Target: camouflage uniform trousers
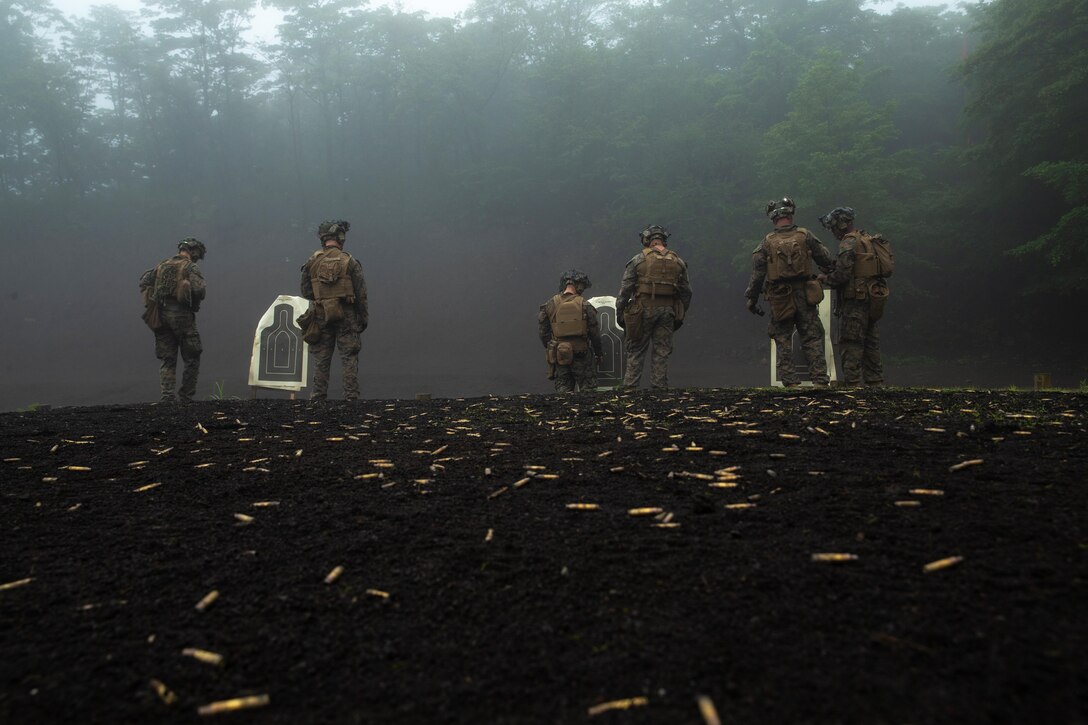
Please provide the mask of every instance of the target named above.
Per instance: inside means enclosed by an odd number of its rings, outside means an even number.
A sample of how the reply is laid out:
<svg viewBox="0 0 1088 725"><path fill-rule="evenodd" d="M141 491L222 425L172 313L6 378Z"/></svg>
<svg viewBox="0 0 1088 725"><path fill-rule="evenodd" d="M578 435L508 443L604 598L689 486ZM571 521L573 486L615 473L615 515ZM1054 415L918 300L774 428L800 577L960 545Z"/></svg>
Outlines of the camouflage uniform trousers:
<svg viewBox="0 0 1088 725"><path fill-rule="evenodd" d="M597 369L596 360L591 350L580 355L576 354L573 363L569 365L556 365L554 383L555 391L562 393L581 391L594 391L597 386Z"/></svg>
<svg viewBox="0 0 1088 725"><path fill-rule="evenodd" d="M177 397L184 402L190 401L195 396L202 349L201 340L197 329L194 312L188 308L176 303L162 304L161 315L163 326L155 332L155 347L156 357L161 361L160 372L161 401L173 401L175 392L177 359L179 348L184 364L184 368L181 385Z"/></svg>
<svg viewBox="0 0 1088 725"><path fill-rule="evenodd" d="M327 324L322 327L320 340L310 346L310 351L315 357L315 372L311 400L325 400L327 396L333 354L335 349L339 349L342 366L344 397L348 400L356 400L359 396L358 369L358 355L361 348L361 337L359 332L355 332L351 323L346 320L340 322Z"/></svg>
<svg viewBox="0 0 1088 725"><path fill-rule="evenodd" d="M627 358L623 384L623 388L637 388L640 382L647 353L652 344L650 383L654 389L668 389L668 360L673 348L672 341L674 329L675 313L672 306L646 306L642 313L642 334L640 339L634 342L629 338L625 339L625 347Z"/></svg>
<svg viewBox="0 0 1088 725"><path fill-rule="evenodd" d="M825 331L819 316L819 307L807 303L804 285L795 283L792 290L793 300L796 310L793 316L781 321L771 321L768 328L768 334L776 343L777 378L786 386L799 384L798 377L793 367L792 350L793 333L795 328L801 340L802 349L809 364L810 378L813 383L819 385L827 385L829 381L825 356Z"/></svg>
<svg viewBox="0 0 1088 725"><path fill-rule="evenodd" d="M842 301L839 338L842 349L842 366L845 385L881 384L884 378L879 343L879 334L876 321L870 321L869 300L848 299Z"/></svg>

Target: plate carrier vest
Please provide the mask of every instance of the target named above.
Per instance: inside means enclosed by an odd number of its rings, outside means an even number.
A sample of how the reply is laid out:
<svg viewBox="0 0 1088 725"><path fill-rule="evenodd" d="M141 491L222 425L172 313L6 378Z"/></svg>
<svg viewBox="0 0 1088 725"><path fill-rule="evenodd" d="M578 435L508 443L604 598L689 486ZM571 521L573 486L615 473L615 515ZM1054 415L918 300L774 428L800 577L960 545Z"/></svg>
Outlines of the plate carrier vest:
<svg viewBox="0 0 1088 725"><path fill-rule="evenodd" d="M570 342L575 352L583 352L588 349L588 326L585 316L583 305L583 298L580 294L568 298L561 294L556 294L551 301L551 309L549 317L553 341Z"/></svg>
<svg viewBox="0 0 1088 725"><path fill-rule="evenodd" d="M672 305L683 269L678 255L671 250L659 251L650 246L643 250L643 258L636 267L637 279L636 294L640 296L649 296L652 305L660 297L662 306Z"/></svg>

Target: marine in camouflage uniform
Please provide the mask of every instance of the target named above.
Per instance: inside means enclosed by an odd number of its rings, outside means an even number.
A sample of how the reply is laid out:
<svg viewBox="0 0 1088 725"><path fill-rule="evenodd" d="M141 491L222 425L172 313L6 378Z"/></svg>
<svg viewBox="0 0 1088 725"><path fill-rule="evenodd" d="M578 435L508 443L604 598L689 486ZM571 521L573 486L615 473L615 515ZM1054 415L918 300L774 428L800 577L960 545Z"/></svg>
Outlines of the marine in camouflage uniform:
<svg viewBox="0 0 1088 725"><path fill-rule="evenodd" d="M821 280L836 291L841 298L839 306L841 358L844 384L856 386L861 385L880 386L885 380L879 344L880 334L876 323L883 310L882 302L875 315L869 293L874 286L887 288L882 276L868 274L873 269L863 261L858 264L859 246L864 247L870 238L863 230L856 230L853 223L856 213L851 207L839 207L820 218L822 225L831 231L840 242L838 256L833 271L821 276Z"/></svg>
<svg viewBox="0 0 1088 725"><path fill-rule="evenodd" d="M623 384L624 389L635 389L640 383L647 353L651 352L651 387L665 390L668 386L668 361L673 349L673 333L682 326L692 295L686 263L674 252L666 248L670 233L659 225L650 225L639 234L644 249L627 262L617 297L617 324L625 329L626 366Z"/></svg>
<svg viewBox="0 0 1088 725"><path fill-rule="evenodd" d="M160 325L154 330L156 356L160 361L160 402L166 403L175 401L177 359L179 350L184 364L181 387L177 390L177 401L190 402L195 395L202 350L201 340L196 324L195 315L206 295L206 283L196 262L206 257L206 246L197 239L187 238L178 243L178 254L142 274L138 283L146 305L158 304Z"/></svg>
<svg viewBox="0 0 1088 725"><path fill-rule="evenodd" d="M564 393L595 390L597 386L597 364L602 355L602 346L596 310L582 295L592 284L587 275L574 269L563 273L560 279L560 293L554 296L541 306L538 315L538 327L539 337L545 348L549 365L549 377L553 379L555 391ZM554 362L557 345L563 341L571 342L574 349L572 362L568 365ZM558 315L563 302L572 302L580 307L580 314L577 320L559 320ZM561 336L567 324L575 334L571 336Z"/></svg>
<svg viewBox="0 0 1088 725"><path fill-rule="evenodd" d="M829 384L824 345L825 331L819 316L818 304L810 303L808 297L814 285L822 299L822 291L811 269L810 259L821 268L830 270L833 265L829 251L811 232L792 223L796 207L790 198L768 202L766 212L775 227L753 252L751 278L745 294L749 311L759 315L764 314L758 303L760 294L765 292L772 307L772 319L768 327L768 335L775 341L778 378L788 387L799 385L799 380L792 361L792 339L795 328L800 337L802 349L809 364L810 376L814 386L825 386ZM790 247L791 257L784 257L782 249ZM788 271L783 275L779 267Z"/></svg>
<svg viewBox="0 0 1088 725"><path fill-rule="evenodd" d="M301 269L301 295L314 302L311 307L321 328L320 340L310 344L310 351L315 357L315 370L311 401L322 401L327 399L332 357L335 350L339 348L343 372L344 399L355 400L359 398L358 357L361 347L361 333L368 327L368 311L367 290L360 262L342 249L351 223L342 220L322 222L317 233L323 247L311 256ZM331 276L327 274L327 270L334 270Z"/></svg>

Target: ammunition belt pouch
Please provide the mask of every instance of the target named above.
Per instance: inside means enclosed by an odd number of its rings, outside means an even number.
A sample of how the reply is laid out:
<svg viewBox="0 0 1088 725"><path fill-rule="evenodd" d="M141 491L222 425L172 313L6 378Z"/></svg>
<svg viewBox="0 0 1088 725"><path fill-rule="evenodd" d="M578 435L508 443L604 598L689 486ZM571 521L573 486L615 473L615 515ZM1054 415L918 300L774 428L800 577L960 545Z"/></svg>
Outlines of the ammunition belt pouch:
<svg viewBox="0 0 1088 725"><path fill-rule="evenodd" d="M787 282L777 282L767 286L765 295L771 309L772 321L779 322L792 319L796 313L796 305L794 297L794 286Z"/></svg>
<svg viewBox="0 0 1088 725"><path fill-rule="evenodd" d="M875 322L883 316L887 299L890 293L889 288L883 278L877 278L868 284L869 311L869 322Z"/></svg>
<svg viewBox="0 0 1088 725"><path fill-rule="evenodd" d="M824 298L824 291L820 282L816 280L809 280L804 283L805 297L808 304L812 306L819 305Z"/></svg>
<svg viewBox="0 0 1088 725"><path fill-rule="evenodd" d="M574 361L575 357L584 355L589 348L587 338L578 337L552 340L547 349L547 363L558 365L571 365Z"/></svg>

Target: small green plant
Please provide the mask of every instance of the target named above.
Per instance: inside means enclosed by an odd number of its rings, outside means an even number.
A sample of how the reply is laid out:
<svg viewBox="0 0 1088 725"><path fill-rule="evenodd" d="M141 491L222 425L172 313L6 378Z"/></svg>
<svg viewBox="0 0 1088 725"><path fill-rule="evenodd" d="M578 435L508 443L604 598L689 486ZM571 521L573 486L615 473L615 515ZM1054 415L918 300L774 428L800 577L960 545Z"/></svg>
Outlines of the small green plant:
<svg viewBox="0 0 1088 725"><path fill-rule="evenodd" d="M213 385L212 399L217 400L223 400L225 397L225 380L220 381L215 381Z"/></svg>
<svg viewBox="0 0 1088 725"><path fill-rule="evenodd" d="M1078 390L1082 392L1088 391L1088 379L1084 379L1079 381L1078 386Z"/></svg>
<svg viewBox="0 0 1088 725"><path fill-rule="evenodd" d="M30 404L24 408L20 408L16 409L16 412L35 412L42 408L43 404L35 402Z"/></svg>

